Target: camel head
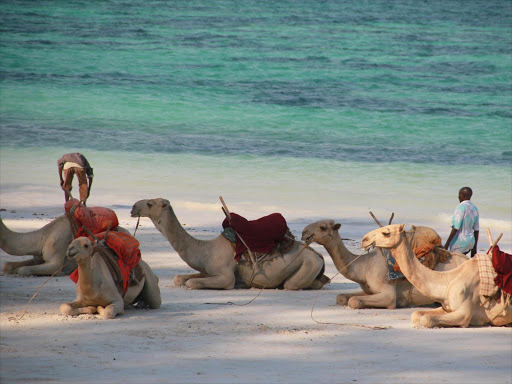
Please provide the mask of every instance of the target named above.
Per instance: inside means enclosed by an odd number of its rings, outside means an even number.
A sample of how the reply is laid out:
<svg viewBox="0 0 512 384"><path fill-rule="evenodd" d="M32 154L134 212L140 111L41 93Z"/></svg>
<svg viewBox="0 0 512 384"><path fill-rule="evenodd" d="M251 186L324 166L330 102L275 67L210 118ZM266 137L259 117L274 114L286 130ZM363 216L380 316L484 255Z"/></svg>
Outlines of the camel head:
<svg viewBox="0 0 512 384"><path fill-rule="evenodd" d="M302 236L302 240L308 242L315 242L321 245L323 245L334 237L334 234L338 236L338 231L342 224L337 223L333 220L328 219L324 219L313 223L307 226L303 229Z"/></svg>
<svg viewBox="0 0 512 384"><path fill-rule="evenodd" d="M94 245L89 238L85 237L79 237L71 242L67 249L66 255L70 259L74 259L78 262L90 258L93 254L94 249Z"/></svg>
<svg viewBox="0 0 512 384"><path fill-rule="evenodd" d="M390 248L394 248L401 240L401 235L404 231L405 224L394 224L382 227L369 232L363 237L361 247L364 249L368 249L373 247Z"/></svg>
<svg viewBox="0 0 512 384"><path fill-rule="evenodd" d="M157 198L155 199L151 199L141 200L135 203L132 208L131 213L131 217L148 217L152 219L156 219L160 217L161 213L165 210L171 208L170 202L168 200L161 198Z"/></svg>

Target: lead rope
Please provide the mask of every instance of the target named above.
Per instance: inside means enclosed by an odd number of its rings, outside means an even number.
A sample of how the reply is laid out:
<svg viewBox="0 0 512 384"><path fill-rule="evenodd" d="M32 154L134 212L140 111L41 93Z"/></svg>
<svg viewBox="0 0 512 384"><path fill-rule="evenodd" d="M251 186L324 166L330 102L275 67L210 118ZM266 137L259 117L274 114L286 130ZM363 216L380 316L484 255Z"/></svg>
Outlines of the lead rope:
<svg viewBox="0 0 512 384"><path fill-rule="evenodd" d="M140 220L140 216L139 214L137 222L133 235L134 238L135 236L135 235L139 226Z"/></svg>
<svg viewBox="0 0 512 384"><path fill-rule="evenodd" d="M39 293L49 280L55 275L63 269L64 265L64 264L54 272L39 288L35 293L29 300L23 313L19 318L13 317L9 317L8 320L13 321L20 321L28 311L28 308L31 302Z"/></svg>
<svg viewBox="0 0 512 384"><path fill-rule="evenodd" d="M247 302L242 304L235 303L230 301L225 303L221 303L209 302L203 304L210 305L227 305L244 306L249 304L253 302L263 291L263 290L267 288L265 286L262 288L260 288L260 290L256 296L254 298ZM283 271L290 266L302 252L307 248L312 250L313 249L309 247L309 243L310 245L312 241L312 239L300 244L303 245L303 249L298 253L292 261L285 266L282 270ZM250 282L249 286L251 285L255 276L256 265L258 264L257 260L254 264L253 262L253 268ZM317 254L319 252L313 251Z"/></svg>
<svg viewBox="0 0 512 384"><path fill-rule="evenodd" d="M319 324L330 325L341 325L357 327L370 329L375 330L385 330L392 328L388 326L368 326L360 324L341 323L329 322L325 322L317 320L313 317L313 312L318 298L321 292L319 292L315 298L311 309L310 316L313 321ZM351 262L345 266L342 270L346 269L349 266L357 260L362 256L367 254L362 254L358 256ZM324 289L325 285L331 282L335 277L341 273L341 270L331 278L329 280L320 290L320 291Z"/></svg>

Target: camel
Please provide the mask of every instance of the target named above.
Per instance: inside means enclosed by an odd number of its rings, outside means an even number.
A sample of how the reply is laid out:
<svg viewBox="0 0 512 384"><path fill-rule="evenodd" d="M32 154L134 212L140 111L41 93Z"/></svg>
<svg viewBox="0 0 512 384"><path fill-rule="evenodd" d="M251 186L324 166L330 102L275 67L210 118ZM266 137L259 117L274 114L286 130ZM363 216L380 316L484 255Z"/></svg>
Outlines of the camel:
<svg viewBox="0 0 512 384"><path fill-rule="evenodd" d="M7 273L18 274L22 276L39 275L51 275L64 265L62 273L67 274L71 273L76 267L76 261L66 259L66 249L73 239L72 231L67 217L63 214L38 230L24 233L10 231L0 217L0 248L9 254L17 256L32 255L33 259L17 262L6 262L3 266L3 272Z"/></svg>
<svg viewBox="0 0 512 384"><path fill-rule="evenodd" d="M222 235L210 240L199 240L189 235L179 222L168 200L159 198L147 200L141 200L135 203L131 211L132 217L147 217L151 219L155 226L171 244L183 261L199 273L175 276L174 283L178 286L185 286L192 289L233 289L235 285L263 288L274 288L282 286L285 290L314 289L320 289L329 280L323 275L324 265L324 259L318 254L298 241L294 242L293 249L279 257L256 264L254 271L252 263L241 260L237 263L234 257L234 245Z"/></svg>
<svg viewBox="0 0 512 384"><path fill-rule="evenodd" d="M123 298L119 292L109 269L102 257L95 249L94 245L88 237L79 237L71 242L66 253L68 258L74 259L78 263L79 276L76 288L77 296L76 300L70 303L65 303L60 306L60 314L75 316L82 314L93 314L98 313L103 319L113 319L116 315L124 313L125 306L140 300L142 306L155 309L160 307L161 303L160 291L158 285L158 278L143 260L139 261L143 277L134 285L130 285Z"/></svg>
<svg viewBox="0 0 512 384"><path fill-rule="evenodd" d="M362 248L367 249L373 246L388 248L399 263L402 271L409 281L421 292L432 300L441 303L442 307L431 310L415 311L410 318L415 326L434 327L451 327L455 326L466 327L470 325L481 326L487 324L498 326L506 325L512 323L512 308L510 302L506 303L491 299L485 307L481 302L479 293L480 281L478 262L476 257L468 260L456 268L445 272L429 270L419 263L406 240L403 223L383 227L367 233L362 240Z"/></svg>
<svg viewBox="0 0 512 384"><path fill-rule="evenodd" d="M391 309L405 307L412 305L431 305L435 301L425 296L405 279L389 280L387 261L379 248L366 254L356 255L350 252L345 246L338 232L341 225L333 220L325 219L311 224L305 227L302 233L302 241L311 240L325 247L339 272L346 278L358 283L362 290L354 293L339 294L336 300L338 305L347 305L352 309L369 308L386 308ZM457 253L452 253L447 262L437 264L436 270L445 270L452 269L461 264L468 259L463 254Z"/></svg>
<svg viewBox="0 0 512 384"><path fill-rule="evenodd" d="M75 260L66 258L66 249L73 239L71 226L66 215L62 215L53 220L39 230L23 233L12 231L6 226L0 217L0 248L8 254L18 256L32 255L33 259L17 262L5 262L2 268L4 273L13 274L17 274L22 276L39 275L51 275L63 266L61 274L70 274L77 266ZM120 226L113 230L130 233Z"/></svg>

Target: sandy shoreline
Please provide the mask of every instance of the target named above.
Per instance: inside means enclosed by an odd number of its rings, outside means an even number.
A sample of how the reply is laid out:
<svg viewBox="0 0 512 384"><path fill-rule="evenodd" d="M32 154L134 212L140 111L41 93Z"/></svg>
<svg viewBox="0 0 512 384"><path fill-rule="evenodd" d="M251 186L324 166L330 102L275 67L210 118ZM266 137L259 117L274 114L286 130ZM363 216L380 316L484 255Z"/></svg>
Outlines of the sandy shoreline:
<svg viewBox="0 0 512 384"><path fill-rule="evenodd" d="M75 299L74 285L66 275L51 279L30 305L27 313L20 321L8 320L22 314L29 299L47 277L22 278L0 274L1 311L0 378L2 382L96 382L249 383L311 383L512 383L512 328L416 329L411 326L410 315L415 308L388 310L354 310L335 306L335 297L340 291L357 290L357 285L339 275L322 291L292 291L264 290L251 304L244 306L222 305L230 301L242 304L254 298L260 290L194 291L175 287L171 279L178 273L189 273L189 269L149 220L144 219L137 233L144 259L153 269L160 279L162 306L159 310L130 310L113 321L104 321L89 315L73 318L62 317L58 311L60 303ZM27 208L2 211L1 216L10 228L21 232L39 228L61 212L56 207L31 210ZM188 215L181 219L196 238L211 238L219 232L217 227L199 225L200 216ZM116 210L122 225L133 232L135 220L129 217L128 209ZM327 263L326 275L333 277L337 271L323 247L314 247L324 255ZM0 262L22 259L0 252ZM311 307L318 296L313 316L318 321L338 324L319 324L311 319ZM347 244L351 251L359 253L358 239Z"/></svg>

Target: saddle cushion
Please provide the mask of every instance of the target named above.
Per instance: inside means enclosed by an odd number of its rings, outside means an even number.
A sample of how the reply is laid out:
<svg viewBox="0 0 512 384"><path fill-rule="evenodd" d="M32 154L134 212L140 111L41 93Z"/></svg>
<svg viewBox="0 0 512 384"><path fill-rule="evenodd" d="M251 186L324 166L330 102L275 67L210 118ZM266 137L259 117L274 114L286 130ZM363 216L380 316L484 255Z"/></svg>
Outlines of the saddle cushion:
<svg viewBox="0 0 512 384"><path fill-rule="evenodd" d="M512 296L512 255L501 251L497 245L493 248L492 255L492 263L495 271L497 275L494 280L497 286L499 286L502 290Z"/></svg>
<svg viewBox="0 0 512 384"><path fill-rule="evenodd" d="M255 220L250 221L243 217L235 213L231 213L231 223L226 218L222 224L223 228L232 227L240 237L241 236L249 248L253 252L268 253L283 239L288 230L287 224L285 218L279 213L273 213ZM236 242L235 258L238 260L247 248L237 235Z"/></svg>
<svg viewBox="0 0 512 384"><path fill-rule="evenodd" d="M87 236L87 232L81 228L84 226L91 232L95 234L106 231L110 223L111 230L117 227L119 223L117 216L113 210L102 207L87 207L79 203L79 201L75 199L70 199L65 205L66 212L70 212L77 224L78 230L75 238Z"/></svg>

